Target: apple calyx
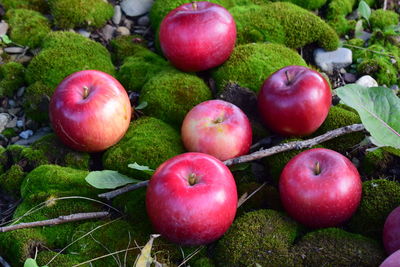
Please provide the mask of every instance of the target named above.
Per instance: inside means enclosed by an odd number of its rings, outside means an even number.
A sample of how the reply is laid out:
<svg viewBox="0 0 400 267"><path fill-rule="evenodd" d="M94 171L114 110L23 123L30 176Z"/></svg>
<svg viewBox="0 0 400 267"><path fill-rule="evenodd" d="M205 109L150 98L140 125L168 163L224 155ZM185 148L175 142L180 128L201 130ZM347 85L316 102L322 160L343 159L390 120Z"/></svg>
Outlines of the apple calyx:
<svg viewBox="0 0 400 267"><path fill-rule="evenodd" d="M83 99L86 99L88 97L89 93L89 88L87 86L83 86L84 91L83 94Z"/></svg>
<svg viewBox="0 0 400 267"><path fill-rule="evenodd" d="M217 118L212 121L214 124L218 124L223 122L224 120L224 118L223 117L219 117Z"/></svg>
<svg viewBox="0 0 400 267"><path fill-rule="evenodd" d="M196 174L192 173L191 173L188 178L189 185L193 186L194 185L197 183L197 178Z"/></svg>
<svg viewBox="0 0 400 267"><path fill-rule="evenodd" d="M293 80L293 78L292 80L290 76L289 75L288 70L286 70L285 73L287 81L286 85L287 83L287 85L291 85L291 84Z"/></svg>
<svg viewBox="0 0 400 267"><path fill-rule="evenodd" d="M313 173L314 171L314 175L318 175L322 172L321 171L320 163L317 161L314 166Z"/></svg>
<svg viewBox="0 0 400 267"><path fill-rule="evenodd" d="M192 6L193 10L197 10L198 7L196 2L192 2Z"/></svg>

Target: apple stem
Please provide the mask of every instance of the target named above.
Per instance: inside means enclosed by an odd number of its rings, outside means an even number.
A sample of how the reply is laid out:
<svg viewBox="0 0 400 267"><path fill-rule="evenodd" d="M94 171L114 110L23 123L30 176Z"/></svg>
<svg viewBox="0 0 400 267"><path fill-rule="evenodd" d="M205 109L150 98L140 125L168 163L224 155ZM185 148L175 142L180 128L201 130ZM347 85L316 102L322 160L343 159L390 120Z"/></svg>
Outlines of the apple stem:
<svg viewBox="0 0 400 267"><path fill-rule="evenodd" d="M192 2L192 6L193 10L197 10L197 3L196 2Z"/></svg>
<svg viewBox="0 0 400 267"><path fill-rule="evenodd" d="M223 118L220 117L216 119L212 122L216 124L223 122Z"/></svg>
<svg viewBox="0 0 400 267"><path fill-rule="evenodd" d="M315 164L314 170L314 174L317 175L319 175L321 172L320 163L317 161Z"/></svg>
<svg viewBox="0 0 400 267"><path fill-rule="evenodd" d="M196 176L194 173L191 173L189 176L188 181L191 186L195 185L197 181Z"/></svg>
<svg viewBox="0 0 400 267"><path fill-rule="evenodd" d="M86 86L83 87L84 90L83 95L83 99L86 99L88 97L89 93L89 88Z"/></svg>
<svg viewBox="0 0 400 267"><path fill-rule="evenodd" d="M287 84L290 84L291 83L291 79L289 77L288 70L286 70L285 73L287 80Z"/></svg>

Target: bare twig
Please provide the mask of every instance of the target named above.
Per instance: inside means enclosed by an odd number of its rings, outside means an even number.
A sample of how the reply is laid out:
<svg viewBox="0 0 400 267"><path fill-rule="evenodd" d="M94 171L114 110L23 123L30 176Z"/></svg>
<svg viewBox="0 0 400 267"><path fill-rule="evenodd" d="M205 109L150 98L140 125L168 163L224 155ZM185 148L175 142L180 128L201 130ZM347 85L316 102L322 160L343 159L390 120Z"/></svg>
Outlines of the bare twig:
<svg viewBox="0 0 400 267"><path fill-rule="evenodd" d="M97 195L101 198L105 198L108 200L113 198L124 193L143 187L145 187L148 185L149 181L145 181L134 184L130 184L121 188L111 191Z"/></svg>
<svg viewBox="0 0 400 267"><path fill-rule="evenodd" d="M386 10L387 8L387 0L384 0L383 6L383 10Z"/></svg>
<svg viewBox="0 0 400 267"><path fill-rule="evenodd" d="M56 218L47 220L31 222L27 223L22 223L8 226L0 227L0 232L6 232L15 230L20 229L37 227L41 226L45 226L56 225L65 223L78 221L85 220L102 218L110 215L110 213L108 212L91 212L89 213L80 213L72 214L64 216L60 216Z"/></svg>
<svg viewBox="0 0 400 267"><path fill-rule="evenodd" d="M248 162L270 156L278 153L295 149L299 149L308 148L318 144L332 139L345 134L361 131L365 129L362 124L355 124L346 126L328 132L324 134L311 139L286 143L282 144L266 149L262 150L246 155L227 160L223 162L226 166L242 163ZM144 181L142 182L128 185L119 189L104 193L97 195L102 198L111 199L119 195L148 185L149 181Z"/></svg>
<svg viewBox="0 0 400 267"><path fill-rule="evenodd" d="M4 267L12 267L3 259L0 255L0 264Z"/></svg>
<svg viewBox="0 0 400 267"><path fill-rule="evenodd" d="M248 194L248 193L243 194L241 198L240 198L238 202L237 207L238 208L242 205L255 194L260 190L267 184L265 182L262 184L255 190L249 195Z"/></svg>
<svg viewBox="0 0 400 267"><path fill-rule="evenodd" d="M343 44L343 46L345 46L359 49L366 50L372 53L383 55L387 56L391 58L394 58L394 55L382 52L377 51L367 48L353 45L347 44Z"/></svg>
<svg viewBox="0 0 400 267"><path fill-rule="evenodd" d="M262 150L246 155L224 161L223 163L228 166L241 163L248 162L259 159L276 154L282 152L295 149L299 149L308 148L321 143L332 139L345 134L361 131L365 129L363 124L355 124L343 127L328 132L324 134L311 139L299 141L295 141L281 144L267 149Z"/></svg>

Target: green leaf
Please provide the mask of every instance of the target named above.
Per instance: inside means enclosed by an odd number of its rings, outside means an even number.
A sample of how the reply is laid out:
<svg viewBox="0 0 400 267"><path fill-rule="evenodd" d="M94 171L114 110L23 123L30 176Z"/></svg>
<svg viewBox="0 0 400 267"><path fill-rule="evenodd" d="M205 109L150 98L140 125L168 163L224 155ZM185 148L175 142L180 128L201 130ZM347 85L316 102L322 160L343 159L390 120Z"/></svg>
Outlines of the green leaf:
<svg viewBox="0 0 400 267"><path fill-rule="evenodd" d="M143 109L148 106L148 103L145 101L141 102L138 106L135 107L136 110L140 110Z"/></svg>
<svg viewBox="0 0 400 267"><path fill-rule="evenodd" d="M0 35L0 39L1 38L3 43L8 44L12 43L13 42L9 39L8 35L2 34L4 35Z"/></svg>
<svg viewBox="0 0 400 267"><path fill-rule="evenodd" d="M367 88L354 84L350 84L336 89L337 94L345 104L357 110L366 129L371 135L371 141L378 146L388 146L396 148L400 148L400 99L395 95L391 89L384 87L375 87Z"/></svg>
<svg viewBox="0 0 400 267"><path fill-rule="evenodd" d="M363 32L363 24L362 20L358 20L355 26L355 37L358 38L361 36L362 36Z"/></svg>
<svg viewBox="0 0 400 267"><path fill-rule="evenodd" d="M370 16L371 14L371 10L369 6L366 2L362 0L362 1L359 2L358 11L359 15L361 16L368 21L369 21Z"/></svg>
<svg viewBox="0 0 400 267"><path fill-rule="evenodd" d="M85 179L89 184L96 188L101 189L113 189L127 184L140 182L139 180L133 179L124 175L119 173L120 172L109 170L105 170L101 171L93 171L88 174Z"/></svg>
<svg viewBox="0 0 400 267"><path fill-rule="evenodd" d="M134 169L141 171L142 171L149 174L153 174L155 170L152 169L147 166L140 165L135 162L135 163L132 164L128 164L128 167Z"/></svg>
<svg viewBox="0 0 400 267"><path fill-rule="evenodd" d="M24 264L24 267L39 267L35 259L29 258L27 259L26 260Z"/></svg>

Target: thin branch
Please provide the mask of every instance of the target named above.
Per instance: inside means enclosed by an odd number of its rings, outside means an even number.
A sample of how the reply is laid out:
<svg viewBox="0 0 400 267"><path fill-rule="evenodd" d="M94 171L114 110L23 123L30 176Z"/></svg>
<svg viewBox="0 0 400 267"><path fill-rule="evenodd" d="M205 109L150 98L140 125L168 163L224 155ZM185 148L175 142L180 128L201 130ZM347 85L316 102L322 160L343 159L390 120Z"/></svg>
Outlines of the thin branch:
<svg viewBox="0 0 400 267"><path fill-rule="evenodd" d="M346 126L328 132L324 134L311 139L280 144L276 146L266 149L262 150L243 156L227 160L223 162L226 166L228 166L241 163L248 162L270 156L278 153L295 149L300 150L298 149L308 148L318 144L332 139L345 134L361 131L365 129L362 124L355 124ZM122 194L148 185L149 181L145 181L134 184L131 184L116 190L97 195L101 198L105 198L109 200L117 196Z"/></svg>
<svg viewBox="0 0 400 267"><path fill-rule="evenodd" d="M366 50L373 53L387 56L391 58L394 58L394 55L382 52L377 51L367 48L353 45L347 44L343 44L343 46L345 46L359 49Z"/></svg>
<svg viewBox="0 0 400 267"><path fill-rule="evenodd" d="M386 10L387 8L387 0L384 0L383 6L383 10Z"/></svg>
<svg viewBox="0 0 400 267"><path fill-rule="evenodd" d="M110 213L108 212L92 212L88 213L80 213L72 214L64 216L60 216L56 218L47 220L24 223L2 227L0 227L0 232L6 232L15 230L20 229L37 227L55 225L84 220L95 219L106 217L110 215Z"/></svg>
<svg viewBox="0 0 400 267"><path fill-rule="evenodd" d="M101 198L107 198L105 199L109 200L117 196L122 194L142 187L146 187L148 185L149 181L148 180L146 181L141 182L134 184L130 184L121 188L111 191L97 195Z"/></svg>
<svg viewBox="0 0 400 267"><path fill-rule="evenodd" d="M308 140L296 141L280 144L276 146L266 149L255 152L250 154L227 160L223 162L226 166L247 162L259 159L279 153L295 149L300 150L298 149L308 148L337 137L346 134L361 131L365 129L363 124L352 124L354 125L345 126L328 132L324 134Z"/></svg>

